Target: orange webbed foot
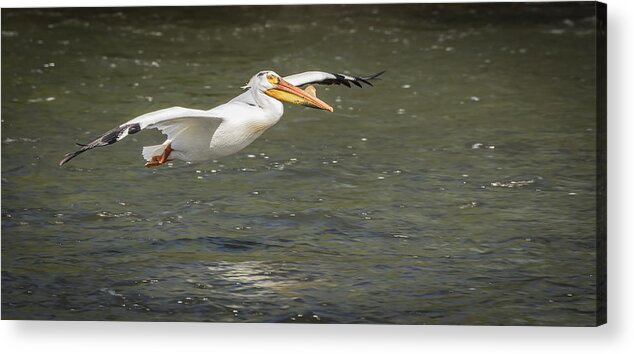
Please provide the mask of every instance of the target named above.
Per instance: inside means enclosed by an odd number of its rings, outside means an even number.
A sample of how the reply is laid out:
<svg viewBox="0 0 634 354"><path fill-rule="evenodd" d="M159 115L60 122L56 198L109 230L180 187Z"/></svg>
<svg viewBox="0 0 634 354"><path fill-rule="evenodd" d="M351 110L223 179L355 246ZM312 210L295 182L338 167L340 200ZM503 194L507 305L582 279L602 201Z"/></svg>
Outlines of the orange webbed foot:
<svg viewBox="0 0 634 354"><path fill-rule="evenodd" d="M155 167L163 164L169 161L168 158L172 151L171 144L168 144L165 148L163 152L160 156L153 156L150 161L148 161L145 165L146 168Z"/></svg>

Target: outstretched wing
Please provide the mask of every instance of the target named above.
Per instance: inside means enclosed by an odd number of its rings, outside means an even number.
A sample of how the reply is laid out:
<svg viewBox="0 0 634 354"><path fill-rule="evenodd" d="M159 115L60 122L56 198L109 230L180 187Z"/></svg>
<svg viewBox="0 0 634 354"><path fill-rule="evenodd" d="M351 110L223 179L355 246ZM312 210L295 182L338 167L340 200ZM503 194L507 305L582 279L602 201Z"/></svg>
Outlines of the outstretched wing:
<svg viewBox="0 0 634 354"><path fill-rule="evenodd" d="M211 134L209 138L223 119L210 111L198 110L179 107L173 107L145 114L135 118L117 127L110 130L88 144L76 144L81 147L73 152L66 154L64 158L60 163L60 166L66 163L78 155L93 148L105 146L113 144L123 139L128 135L137 133L142 130L147 129L158 129L167 134L169 139L176 135L186 131L203 133L201 127Z"/></svg>
<svg viewBox="0 0 634 354"><path fill-rule="evenodd" d="M336 73L330 73L318 71L309 71L284 77L283 79L296 86L301 86L309 84L338 85L344 85L351 88L351 83L361 88L363 83L372 86L371 80L375 79L384 73L384 71L371 75L365 76L353 76Z"/></svg>

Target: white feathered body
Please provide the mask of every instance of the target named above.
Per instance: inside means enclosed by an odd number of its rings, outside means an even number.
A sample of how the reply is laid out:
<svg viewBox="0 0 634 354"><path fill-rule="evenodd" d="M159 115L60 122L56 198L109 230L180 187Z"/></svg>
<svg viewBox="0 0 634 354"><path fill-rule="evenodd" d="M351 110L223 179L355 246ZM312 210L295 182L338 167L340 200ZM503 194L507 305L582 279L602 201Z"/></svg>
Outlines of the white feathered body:
<svg viewBox="0 0 634 354"><path fill-rule="evenodd" d="M277 123L283 114L283 105L278 101L268 97L250 97L259 93L250 91L227 103L206 111L198 111L179 107L175 107L151 113L148 115L156 115L156 121L147 115L140 116L121 125L121 127L132 124L141 123L142 128L158 128L169 137L162 145L147 146L143 148L143 156L147 160L161 152L167 144L171 144L172 151L171 157L186 161L197 162L220 158L237 153L249 145L268 129ZM181 113L188 116L178 119L162 120L160 115L173 116ZM250 102L257 101L259 105Z"/></svg>

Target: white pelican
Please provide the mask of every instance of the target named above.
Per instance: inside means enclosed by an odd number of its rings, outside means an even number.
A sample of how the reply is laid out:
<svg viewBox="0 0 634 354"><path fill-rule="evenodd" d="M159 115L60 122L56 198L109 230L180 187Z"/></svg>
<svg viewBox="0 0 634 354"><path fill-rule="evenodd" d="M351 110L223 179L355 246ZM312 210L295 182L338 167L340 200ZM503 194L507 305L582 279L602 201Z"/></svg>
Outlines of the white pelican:
<svg viewBox="0 0 634 354"><path fill-rule="evenodd" d="M107 132L88 144L76 144L81 147L76 151L66 154L60 166L87 150L116 143L130 134L134 134L144 129L158 129L168 137L161 145L145 146L142 151L143 157L147 160L146 167L152 167L161 165L172 159L196 162L219 158L239 152L250 144L265 131L277 123L283 114L283 106L280 101L321 109L333 112L333 108L316 97L314 87L310 86L303 90L297 86L313 84L340 85L362 87L361 82L373 86L369 81L381 75L383 72L367 76L351 76L340 74L313 71L282 77L272 71L261 71L251 78L247 85L242 88L247 90L229 102L208 110L201 110L178 107L169 108L141 115Z"/></svg>

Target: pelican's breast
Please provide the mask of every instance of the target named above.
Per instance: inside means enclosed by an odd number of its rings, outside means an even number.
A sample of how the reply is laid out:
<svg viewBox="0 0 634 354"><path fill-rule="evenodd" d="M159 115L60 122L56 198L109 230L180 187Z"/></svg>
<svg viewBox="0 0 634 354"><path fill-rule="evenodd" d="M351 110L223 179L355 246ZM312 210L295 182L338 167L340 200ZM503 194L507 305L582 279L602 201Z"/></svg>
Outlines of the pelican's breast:
<svg viewBox="0 0 634 354"><path fill-rule="evenodd" d="M265 131L273 125L269 122L258 120L243 120L239 122L235 121L227 122L222 123L211 139L210 150L214 157L222 157L236 153L248 146L255 140Z"/></svg>
<svg viewBox="0 0 634 354"><path fill-rule="evenodd" d="M261 121L250 121L245 124L245 129L248 135L253 135L256 137L260 136L265 131L273 125L269 122Z"/></svg>

